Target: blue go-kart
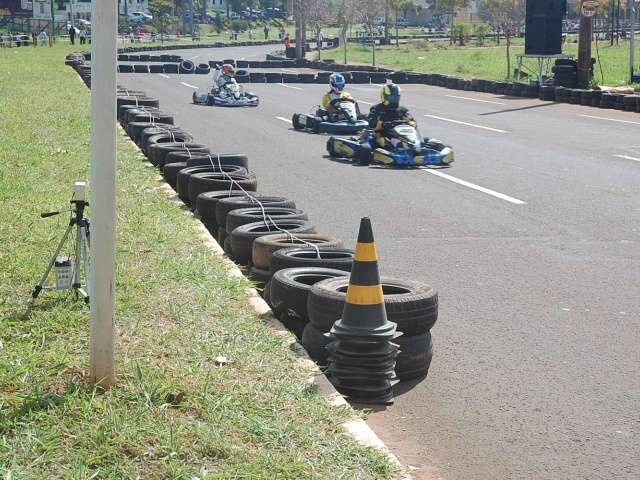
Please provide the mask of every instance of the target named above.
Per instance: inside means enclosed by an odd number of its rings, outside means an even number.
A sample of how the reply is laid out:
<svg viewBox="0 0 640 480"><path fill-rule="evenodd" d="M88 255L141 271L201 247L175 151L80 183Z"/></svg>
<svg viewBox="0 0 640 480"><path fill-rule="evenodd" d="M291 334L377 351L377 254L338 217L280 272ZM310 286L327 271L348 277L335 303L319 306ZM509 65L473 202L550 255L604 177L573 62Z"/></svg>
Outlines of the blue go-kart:
<svg viewBox="0 0 640 480"><path fill-rule="evenodd" d="M386 166L409 167L432 166L448 166L455 160L452 148L435 139L424 140L416 127L401 121L393 121L387 130L384 149L377 144L374 131L366 130L358 137L347 138L335 137L330 137L327 142L327 150L330 156L337 158L347 158L360 165L381 164Z"/></svg>

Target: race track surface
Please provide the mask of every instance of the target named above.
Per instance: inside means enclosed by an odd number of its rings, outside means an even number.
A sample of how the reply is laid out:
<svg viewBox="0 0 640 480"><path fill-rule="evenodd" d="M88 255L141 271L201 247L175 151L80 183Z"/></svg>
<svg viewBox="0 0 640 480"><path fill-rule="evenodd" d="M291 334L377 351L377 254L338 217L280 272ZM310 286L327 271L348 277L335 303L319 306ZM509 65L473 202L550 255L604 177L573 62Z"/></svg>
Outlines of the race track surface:
<svg viewBox="0 0 640 480"><path fill-rule="evenodd" d="M452 168L439 170L396 170L360 167L326 158L326 136L295 132L288 121L294 112L306 112L319 103L324 85L250 84L262 101L257 109L226 109L191 105L192 91L209 86L210 76L188 75L121 74L119 84L159 97L162 109L175 114L175 122L218 153L247 153L261 192L294 198L322 233L334 234L353 247L360 217L371 216L383 274L428 282L440 293L440 318L434 330L435 355L429 377L417 383L398 385L395 405L369 415L368 423L419 479L473 480L508 479L640 479L640 140L640 114L416 85L404 85L402 103L411 110L424 134L454 145L457 160ZM197 55L202 61L223 58L261 59L273 46L177 52L187 58ZM355 85L348 88L366 109L378 99L379 86Z"/></svg>

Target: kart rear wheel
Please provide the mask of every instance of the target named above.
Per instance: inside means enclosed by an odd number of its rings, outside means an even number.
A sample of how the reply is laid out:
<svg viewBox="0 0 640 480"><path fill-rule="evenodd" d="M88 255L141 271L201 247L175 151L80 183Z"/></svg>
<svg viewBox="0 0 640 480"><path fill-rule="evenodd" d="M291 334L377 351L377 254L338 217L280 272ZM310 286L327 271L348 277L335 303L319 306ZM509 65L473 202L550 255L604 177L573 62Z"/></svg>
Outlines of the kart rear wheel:
<svg viewBox="0 0 640 480"><path fill-rule="evenodd" d="M197 104L196 98L197 96L195 90L192 95L192 98L193 104Z"/></svg>
<svg viewBox="0 0 640 480"><path fill-rule="evenodd" d="M216 105L215 104L214 97L213 95L208 95L207 100L207 105L212 106Z"/></svg>
<svg viewBox="0 0 640 480"><path fill-rule="evenodd" d="M299 117L300 119L300 114L297 114L297 113L293 115L292 119L292 123L295 130L302 130L304 127L300 124Z"/></svg>
<svg viewBox="0 0 640 480"><path fill-rule="evenodd" d="M353 163L359 165L363 166L367 166L371 164L372 153L369 149L363 148L358 148L355 153Z"/></svg>

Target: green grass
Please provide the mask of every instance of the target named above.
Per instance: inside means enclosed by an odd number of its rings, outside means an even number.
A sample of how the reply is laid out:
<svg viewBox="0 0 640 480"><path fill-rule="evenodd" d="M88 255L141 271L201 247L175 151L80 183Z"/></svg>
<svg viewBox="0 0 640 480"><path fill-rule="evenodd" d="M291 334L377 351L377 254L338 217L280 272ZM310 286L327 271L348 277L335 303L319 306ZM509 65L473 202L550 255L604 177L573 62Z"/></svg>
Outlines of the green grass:
<svg viewBox="0 0 640 480"><path fill-rule="evenodd" d="M449 47L447 42L417 42L415 43L378 47L376 52L377 64L395 69L452 75L467 78L480 78L494 80L502 80L506 78L507 71L506 50L503 43L501 47L491 46L479 47L472 45L461 47ZM619 46L611 46L606 42L599 42L600 61L604 75L604 82L601 76L600 67L596 65L595 77L597 82L607 85L627 84L629 77L629 42L620 42ZM371 47L359 44L349 44L348 62L371 64L372 59ZM344 60L342 49L334 49L323 52L322 57L326 59L332 58L339 62ZM524 53L523 42L519 38L512 50L512 72L515 68L515 54ZM567 43L564 47L564 53L577 55L577 43ZM592 56L598 57L595 42L592 49ZM535 65L528 58L525 65L531 68ZM640 40L636 49L640 51Z"/></svg>
<svg viewBox="0 0 640 480"><path fill-rule="evenodd" d="M167 197L156 174L123 137L119 143L117 281L117 386L101 394L88 383L88 310L67 293L45 292L33 303L29 295L66 224L66 215L42 220L38 213L67 207L73 181L87 178L90 146L89 94L72 69L63 65L64 55L72 49L61 45L54 48L0 50L0 104L3 110L0 119L0 204L0 394L0 477L7 479L138 479L355 479L388 478L394 471L386 459L375 451L355 445L339 427L352 412L328 406L307 381L308 371L290 349L289 340L278 337L246 306L248 281L228 276L219 257L206 248L194 230L195 220ZM217 367L214 360L221 354L232 363Z"/></svg>

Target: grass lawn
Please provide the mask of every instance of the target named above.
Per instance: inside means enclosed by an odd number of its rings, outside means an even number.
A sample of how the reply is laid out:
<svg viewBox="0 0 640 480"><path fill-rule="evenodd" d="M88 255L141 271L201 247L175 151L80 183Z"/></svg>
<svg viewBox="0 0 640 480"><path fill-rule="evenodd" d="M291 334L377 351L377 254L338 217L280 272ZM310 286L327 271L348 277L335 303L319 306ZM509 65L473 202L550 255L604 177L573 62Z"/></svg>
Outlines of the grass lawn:
<svg viewBox="0 0 640 480"><path fill-rule="evenodd" d="M102 395L87 384L89 315L86 306L67 293L45 292L33 303L29 296L68 220L66 215L41 220L38 213L67 207L73 181L87 179L90 147L89 94L73 70L62 63L70 48L62 45L52 48L1 49L0 122L0 226L0 477L6 479L293 479L375 479L391 477L394 468L378 452L355 445L339 428L351 411L330 407L307 381L309 370L294 355L287 340L277 336L247 307L247 280L229 277L219 257L206 248L194 230L195 220L167 198L155 171L145 165L137 151L123 139L119 142L117 285L117 385ZM231 362L223 367L214 364L216 356L225 355Z"/></svg>
<svg viewBox="0 0 640 480"><path fill-rule="evenodd" d="M506 76L506 50L504 46L498 47L492 46L480 47L470 46L449 48L448 42L417 42L415 43L378 47L376 52L377 64L396 69L453 75L465 78L481 78L493 80L503 80ZM604 81L602 79L599 66L596 65L595 77L598 82L607 85L616 85L627 83L629 79L629 42L620 42L619 46L611 46L606 42L601 41L598 45ZM348 62L365 63L370 64L372 60L371 47L359 44L350 44L348 48ZM339 62L343 62L344 58L342 49L334 49L321 53L324 59L332 58ZM523 41L518 40L518 44L512 48L512 70L515 69L515 54L524 53ZM563 49L564 53L577 56L577 43L566 43ZM592 49L592 56L598 57L595 42ZM533 68L533 62L528 59L526 65ZM640 41L638 41L636 50L640 52Z"/></svg>

